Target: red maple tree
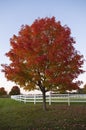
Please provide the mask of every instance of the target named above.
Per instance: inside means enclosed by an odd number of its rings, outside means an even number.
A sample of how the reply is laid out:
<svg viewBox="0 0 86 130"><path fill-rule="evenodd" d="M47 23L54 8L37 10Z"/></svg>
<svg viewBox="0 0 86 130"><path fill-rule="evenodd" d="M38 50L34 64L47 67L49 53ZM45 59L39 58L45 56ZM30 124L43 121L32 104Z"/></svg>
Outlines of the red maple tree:
<svg viewBox="0 0 86 130"><path fill-rule="evenodd" d="M79 84L80 84L80 81L74 82L76 78L77 78L79 74L83 73L82 66L84 61L83 59L83 55L80 55L76 49L74 47L75 42L73 38L72 36L71 38L71 32L70 28L66 26L62 26L60 22L55 20L55 17L50 18L46 17L47 18L40 18L35 20L32 25L28 25L22 26L20 32L19 30L18 36L14 35L10 40L11 47L10 51L5 55L10 58L11 63L9 65L5 64L1 66L3 66L3 72L5 72L5 75L7 79L15 82L25 89L29 90L36 89L40 89L43 95L43 108L45 111L46 107L46 93L47 91L58 90L58 88L62 90L68 90L77 89Z"/></svg>

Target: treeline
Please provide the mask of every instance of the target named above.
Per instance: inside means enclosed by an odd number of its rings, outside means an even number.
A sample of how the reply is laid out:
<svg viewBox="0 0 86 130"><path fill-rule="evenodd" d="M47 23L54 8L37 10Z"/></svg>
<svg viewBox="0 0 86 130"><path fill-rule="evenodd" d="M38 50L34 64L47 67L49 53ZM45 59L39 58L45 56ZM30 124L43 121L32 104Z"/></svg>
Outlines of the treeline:
<svg viewBox="0 0 86 130"><path fill-rule="evenodd" d="M4 96L17 95L21 94L20 89L18 86L13 86L8 94L4 87L1 87L0 90L0 97ZM82 87L84 88L78 88L80 89L76 90L77 91L73 93L84 94L86 94L86 84ZM67 91L60 91L59 93L63 94L67 93Z"/></svg>
<svg viewBox="0 0 86 130"><path fill-rule="evenodd" d="M86 83L83 88L79 88L77 91L77 93L82 94L86 94Z"/></svg>
<svg viewBox="0 0 86 130"><path fill-rule="evenodd" d="M15 95L19 95L20 93L20 88L17 86L13 86L8 94L4 87L1 87L0 90L0 97L3 96Z"/></svg>

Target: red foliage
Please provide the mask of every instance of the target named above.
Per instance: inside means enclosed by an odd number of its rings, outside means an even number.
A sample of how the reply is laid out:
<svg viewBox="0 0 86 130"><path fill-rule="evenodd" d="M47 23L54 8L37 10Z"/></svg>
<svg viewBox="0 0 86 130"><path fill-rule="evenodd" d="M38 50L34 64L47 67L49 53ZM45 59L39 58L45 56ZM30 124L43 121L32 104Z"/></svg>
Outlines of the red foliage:
<svg viewBox="0 0 86 130"><path fill-rule="evenodd" d="M71 38L71 30L66 26L62 26L60 22L56 22L54 17L50 18L45 17L47 18L38 19L30 26L26 25L21 27L21 29L19 32L18 36L15 35L10 39L11 49L7 54L6 52L6 56L10 58L11 63L8 65L2 65L4 69L3 70L5 73L6 78L15 82L22 86L26 89L30 89L28 90L35 89L38 85L42 92L44 91L51 90L58 87L62 86L63 90L64 88L69 90L76 89L78 86L78 82L74 82L74 78L75 80L77 78L79 74L83 73L83 71L81 68L83 64L84 60L83 61L83 56L79 54L77 50L75 50L74 46L75 42L73 38L72 36Z"/></svg>

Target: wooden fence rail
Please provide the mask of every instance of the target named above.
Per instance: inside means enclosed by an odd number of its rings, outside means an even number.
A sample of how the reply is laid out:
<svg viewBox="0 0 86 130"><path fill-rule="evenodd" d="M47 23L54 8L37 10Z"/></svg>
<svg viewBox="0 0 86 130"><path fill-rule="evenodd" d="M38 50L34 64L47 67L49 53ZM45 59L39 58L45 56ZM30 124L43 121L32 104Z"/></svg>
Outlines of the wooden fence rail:
<svg viewBox="0 0 86 130"><path fill-rule="evenodd" d="M49 104L50 106L52 102L67 102L69 107L70 105L70 103L73 102L86 102L86 94L48 94L50 95L46 95L46 102L50 103ZM12 95L11 98L12 99L22 102L26 103L29 102L33 102L35 104L38 102L43 102L43 99L41 98L43 98L41 94L29 94L27 95Z"/></svg>

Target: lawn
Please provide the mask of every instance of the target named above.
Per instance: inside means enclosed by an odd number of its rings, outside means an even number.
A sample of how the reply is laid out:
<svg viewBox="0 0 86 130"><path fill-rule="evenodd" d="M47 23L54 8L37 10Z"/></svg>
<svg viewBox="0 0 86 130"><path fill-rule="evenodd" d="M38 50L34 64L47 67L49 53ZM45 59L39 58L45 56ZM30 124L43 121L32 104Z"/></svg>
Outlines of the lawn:
<svg viewBox="0 0 86 130"><path fill-rule="evenodd" d="M86 130L86 103L71 103L70 107L69 105L68 107L67 103L51 103L53 104L49 106L47 103L47 106L48 110L44 112L42 109L42 104L40 103L35 104L35 105L32 103L26 103L26 104L22 102L15 101L9 98L0 98L0 130Z"/></svg>

